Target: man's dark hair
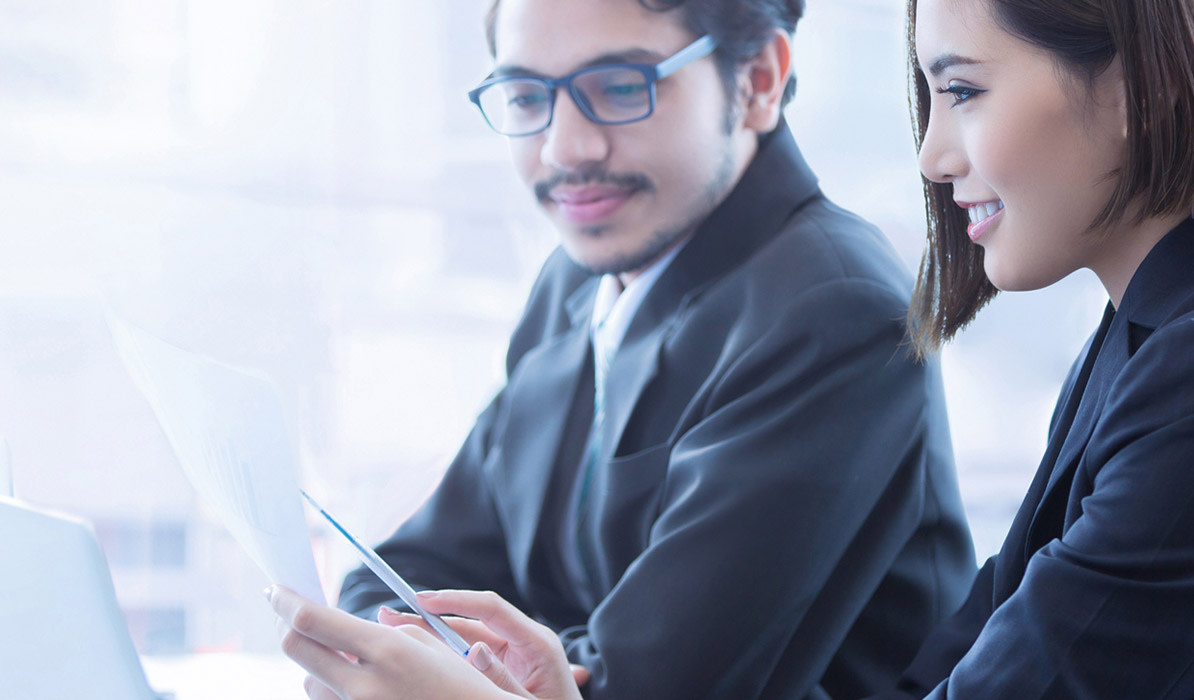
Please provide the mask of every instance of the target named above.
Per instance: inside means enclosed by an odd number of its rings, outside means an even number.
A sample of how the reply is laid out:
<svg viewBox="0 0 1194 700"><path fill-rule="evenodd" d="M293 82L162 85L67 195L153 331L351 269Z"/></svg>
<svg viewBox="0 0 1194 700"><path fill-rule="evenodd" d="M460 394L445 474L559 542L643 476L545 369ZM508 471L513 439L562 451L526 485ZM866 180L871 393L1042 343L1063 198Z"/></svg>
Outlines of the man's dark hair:
<svg viewBox="0 0 1194 700"><path fill-rule="evenodd" d="M652 11L661 12L677 11L682 13L682 21L694 37L712 35L718 44L714 54L726 93L732 97L735 90L737 71L761 52L777 29L792 36L804 9L804 0L638 0L639 4ZM491 55L496 55L496 24L500 0L495 0L485 18L486 37ZM784 90L781 105L786 105L795 92L795 77L791 74Z"/></svg>

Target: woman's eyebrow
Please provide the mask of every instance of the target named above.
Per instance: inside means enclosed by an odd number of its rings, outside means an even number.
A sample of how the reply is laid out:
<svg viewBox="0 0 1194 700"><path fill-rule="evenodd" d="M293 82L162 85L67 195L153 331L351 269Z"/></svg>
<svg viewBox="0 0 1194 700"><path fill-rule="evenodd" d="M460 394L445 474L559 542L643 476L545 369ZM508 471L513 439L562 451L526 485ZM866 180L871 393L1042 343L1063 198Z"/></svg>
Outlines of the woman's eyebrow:
<svg viewBox="0 0 1194 700"><path fill-rule="evenodd" d="M958 65L973 65L982 63L981 61L956 54L951 53L940 56L929 65L927 71L932 77L937 77L948 68Z"/></svg>

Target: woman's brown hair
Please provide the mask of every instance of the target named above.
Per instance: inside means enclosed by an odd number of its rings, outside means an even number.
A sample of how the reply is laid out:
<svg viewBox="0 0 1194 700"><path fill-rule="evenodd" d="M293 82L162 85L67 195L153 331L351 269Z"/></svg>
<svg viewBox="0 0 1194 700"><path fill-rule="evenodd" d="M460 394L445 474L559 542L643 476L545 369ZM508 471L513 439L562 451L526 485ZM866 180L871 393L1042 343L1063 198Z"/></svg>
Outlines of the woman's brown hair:
<svg viewBox="0 0 1194 700"><path fill-rule="evenodd" d="M1118 58L1122 64L1127 98L1128 149L1125 161L1116 174L1117 187L1091 226L1092 236L1123 220L1132 208L1136 224L1152 217L1189 213L1194 197L1194 3L1189 0L951 0L987 2L995 21L1009 34L1051 53L1063 70L1087 86ZM928 242L908 316L912 339L922 354L935 350L967 324L997 292L983 270L983 251L966 236L967 213L952 201L950 185L924 180ZM931 94L915 53L916 0L909 0L907 24L911 105L918 152L927 129Z"/></svg>

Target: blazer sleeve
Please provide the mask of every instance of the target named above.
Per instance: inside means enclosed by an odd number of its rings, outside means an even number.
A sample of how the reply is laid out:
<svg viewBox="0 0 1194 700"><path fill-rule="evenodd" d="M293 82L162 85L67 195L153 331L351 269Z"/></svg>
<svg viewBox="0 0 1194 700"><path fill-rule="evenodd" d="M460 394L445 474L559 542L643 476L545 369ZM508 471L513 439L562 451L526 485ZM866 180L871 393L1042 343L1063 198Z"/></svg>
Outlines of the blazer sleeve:
<svg viewBox="0 0 1194 700"><path fill-rule="evenodd" d="M1194 343L1194 318L1159 329L1128 362L1113 385L1075 476L1075 488L1088 491L1081 501L1081 513L1059 539L1052 540L1032 556L1018 588L991 616L972 647L930 697L934 699L1037 698L1120 699L1125 698L1188 698L1194 696L1194 517L1194 367L1189 360Z"/></svg>
<svg viewBox="0 0 1194 700"><path fill-rule="evenodd" d="M482 414L430 499L385 542L377 548L378 554L417 589L486 588L493 590L517 606L522 607L510 568L504 536L482 468L490 453L492 435L502 407L504 392L499 394ZM340 608L369 619L375 619L377 606L384 604L402 608L392 591L364 566L347 575L338 603Z"/></svg>
<svg viewBox="0 0 1194 700"><path fill-rule="evenodd" d="M962 607L948 619L939 624L925 640L915 659L903 673L895 688L876 695L870 700L919 700L929 694L941 681L945 679L974 643L991 614L993 607L993 588L995 557L991 557L980 570Z"/></svg>
<svg viewBox="0 0 1194 700"><path fill-rule="evenodd" d="M927 368L911 359L902 347L904 303L892 290L866 280L840 279L806 291L745 350L715 384L702 419L672 444L663 499L646 546L584 625L561 633L571 659L593 673L587 689L590 698L758 698L782 659L786 689L796 698L813 692L840 643L917 526L924 506ZM901 625L900 611L895 610L891 624ZM807 652L784 656L789 647Z"/></svg>

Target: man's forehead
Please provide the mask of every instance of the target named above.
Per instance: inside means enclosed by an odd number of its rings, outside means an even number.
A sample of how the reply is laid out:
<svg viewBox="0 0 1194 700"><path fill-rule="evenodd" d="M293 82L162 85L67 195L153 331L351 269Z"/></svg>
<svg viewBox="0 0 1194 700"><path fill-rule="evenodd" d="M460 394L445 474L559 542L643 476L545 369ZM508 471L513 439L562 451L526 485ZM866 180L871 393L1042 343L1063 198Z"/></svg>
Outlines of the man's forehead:
<svg viewBox="0 0 1194 700"><path fill-rule="evenodd" d="M656 12L645 9L637 0L501 0L496 14L495 35L496 62L498 70L512 68L547 74L562 74L592 64L613 61L631 61L652 62L661 60L692 40L680 21L678 11Z"/></svg>

